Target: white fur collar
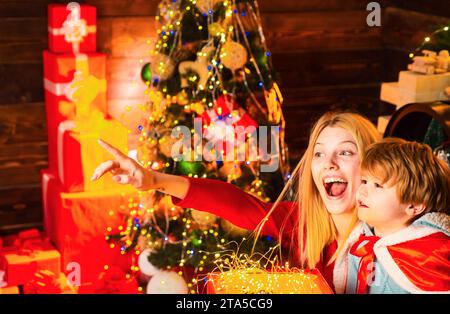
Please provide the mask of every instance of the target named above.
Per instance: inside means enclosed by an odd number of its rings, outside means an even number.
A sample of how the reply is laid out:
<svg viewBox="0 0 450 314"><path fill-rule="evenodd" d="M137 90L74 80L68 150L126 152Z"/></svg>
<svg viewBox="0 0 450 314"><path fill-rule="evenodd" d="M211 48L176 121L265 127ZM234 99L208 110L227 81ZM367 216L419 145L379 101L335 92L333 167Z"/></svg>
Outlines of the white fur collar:
<svg viewBox="0 0 450 314"><path fill-rule="evenodd" d="M339 254L336 259L333 271L333 282L336 294L341 294L345 293L346 286L347 282L348 262L348 255L351 247L358 239L360 235L363 231L364 225L362 222L358 222L344 244Z"/></svg>
<svg viewBox="0 0 450 314"><path fill-rule="evenodd" d="M432 213L428 213L424 215L420 218L415 221L414 220L413 226L427 226L438 229L446 234L450 236L450 216L444 213L434 212Z"/></svg>

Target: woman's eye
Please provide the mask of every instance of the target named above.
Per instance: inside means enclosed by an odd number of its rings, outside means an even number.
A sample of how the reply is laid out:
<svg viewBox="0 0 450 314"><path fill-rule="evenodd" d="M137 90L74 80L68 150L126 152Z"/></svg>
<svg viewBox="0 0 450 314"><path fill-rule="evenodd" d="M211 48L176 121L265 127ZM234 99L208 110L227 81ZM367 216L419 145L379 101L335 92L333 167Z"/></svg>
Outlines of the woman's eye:
<svg viewBox="0 0 450 314"><path fill-rule="evenodd" d="M367 184L367 180L363 179L361 179L361 184Z"/></svg>
<svg viewBox="0 0 450 314"><path fill-rule="evenodd" d="M322 157L323 155L323 153L321 152L315 152L314 155L314 157Z"/></svg>
<svg viewBox="0 0 450 314"><path fill-rule="evenodd" d="M342 151L341 154L341 155L346 156L352 156L353 154L353 152L352 151L344 150L346 151Z"/></svg>

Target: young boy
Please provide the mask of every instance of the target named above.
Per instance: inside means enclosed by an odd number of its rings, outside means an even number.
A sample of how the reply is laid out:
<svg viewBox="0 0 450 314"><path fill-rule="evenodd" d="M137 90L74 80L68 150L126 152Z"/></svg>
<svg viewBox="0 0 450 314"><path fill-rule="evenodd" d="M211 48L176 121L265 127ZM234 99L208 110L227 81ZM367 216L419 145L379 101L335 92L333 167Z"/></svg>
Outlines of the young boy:
<svg viewBox="0 0 450 314"><path fill-rule="evenodd" d="M361 169L361 185L357 193L357 207L359 219L363 221L363 233L350 249L346 293L399 293L450 292L450 216L448 216L450 204L450 168L434 155L428 146L414 142L408 142L398 139L387 139L382 142L371 145L363 157Z"/></svg>

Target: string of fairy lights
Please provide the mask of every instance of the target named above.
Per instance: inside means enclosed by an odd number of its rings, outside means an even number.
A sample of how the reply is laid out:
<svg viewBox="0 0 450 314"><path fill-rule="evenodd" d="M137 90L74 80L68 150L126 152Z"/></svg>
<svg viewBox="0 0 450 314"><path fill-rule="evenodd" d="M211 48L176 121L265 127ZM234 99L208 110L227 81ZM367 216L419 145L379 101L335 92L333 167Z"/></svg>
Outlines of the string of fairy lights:
<svg viewBox="0 0 450 314"><path fill-rule="evenodd" d="M116 228L107 227L107 235L116 232L126 241L120 248L121 254L128 254L127 248L136 240L135 233L140 233L138 238L145 240L132 254L138 257L142 252L142 248L175 244L181 244L184 249L176 267L168 266L166 270L174 270L182 277L184 273L183 268L195 254L201 257L195 272L203 272L211 260L216 266L213 271L221 274L218 290L233 290L239 292L257 293L283 289L288 293L302 293L319 290L314 275L290 268L288 264L280 267L274 267L278 258L271 255L276 248L271 248L271 254L256 259L243 254L237 255L238 248L230 253L228 240L218 234L217 228L212 226L200 231L199 237L192 237L191 232L196 223L193 219L178 216L179 209L171 203L167 208L156 203L156 191L139 192L139 201L131 197L128 201L129 216L125 225L121 225ZM175 48L180 47L182 39L181 31L183 16L195 8L199 0L185 0L191 4L182 7L179 0L168 0L159 5L159 14L154 18L158 22L165 22L156 31L158 38L152 52L152 58L154 77L148 76L145 82L148 87L144 94L148 97L150 115L147 120L148 125L139 125L140 136L139 141L155 145L167 141L167 137L155 138L148 133L151 125L155 130L166 122L165 109L170 104L182 104L185 111L196 113L213 108L218 95L228 96L234 90L227 90L222 73L225 67L224 63L230 50L241 48L233 43L245 44L248 60L253 66L260 80L258 85L263 92L270 92L265 85L263 76L250 47L241 17L250 16L257 25L262 44L265 49L265 56L270 57L262 30L259 9L256 1L245 10L240 10L234 0L221 0L225 9L225 20L221 23L215 22L213 18L215 13L211 7L201 13L196 13L197 17L202 15L207 17L208 37L203 49L197 52L197 60L210 59L203 72L191 72L186 79L189 84L198 84L194 94L194 98L199 92L206 91L213 95L212 99L204 97L197 101L191 102L188 95L183 91L175 95L170 94L168 88L160 85L176 68L172 59L175 54ZM449 31L449 26L443 26L424 38L422 42L408 57L413 58L436 36ZM142 160L142 164L156 171L160 171L170 167L170 163L157 160ZM168 229L169 223L181 220L183 230L180 241L171 236ZM260 189L262 182L250 161L244 161L256 175L255 185L249 190L260 197L265 197ZM209 252L194 249L208 238L215 240L217 251ZM160 239L154 239L148 228L140 229L142 220L149 220L153 229L160 235ZM163 229L158 223L154 214L163 207L166 222ZM190 293L195 294L199 278L193 278L187 284ZM267 265L272 265L271 272L283 272L291 277L273 277L266 271ZM127 274L128 278L140 270L133 262L131 269L132 274ZM197 31L203 31L205 26L196 19ZM246 75L251 71L244 67L242 77L247 84ZM166 126L158 131L164 135L172 128ZM230 182L236 179L236 173L232 173L227 175ZM188 173L188 177L200 177L193 171ZM206 48L214 46L214 42L218 43L212 53ZM257 100L252 90L248 89L252 99ZM214 128L214 121L209 126L205 124L203 128ZM180 123L176 119L171 126L175 127ZM116 243L109 243L112 249L116 248ZM255 274L263 278L255 281ZM220 0L207 0L214 4ZM149 39L146 44L151 45L153 40ZM108 235L105 240L110 241L112 237ZM258 108L263 107L256 101ZM284 130L284 121L280 122ZM235 19L235 26L230 22ZM237 113L232 112L230 118ZM145 60L139 60L142 65ZM235 166L239 162L234 160Z"/></svg>
<svg viewBox="0 0 450 314"><path fill-rule="evenodd" d="M151 55L152 61L152 75L147 76L145 93L150 114L145 124L137 126L140 132L139 142L151 145L164 144L169 138L161 135L170 133L172 127L177 127L180 121L174 120L171 125L167 125L165 110L171 104L182 105L186 112L198 113L214 108L218 95L233 95L234 91L226 88L224 82L223 71L231 52L242 49L244 55L235 67L240 69L247 59L251 63L259 78L258 86L261 92L270 93L258 64L250 46L242 17L251 17L252 21L258 25L258 32L265 51L264 56L269 58L271 54L267 48L262 30L258 5L255 1L244 10L233 0L206 0L210 3L222 2L225 12L223 23L214 22L213 17L215 13L212 8L194 15L207 17L208 37L204 46L196 55L197 60L208 59L208 64L197 72L187 73L187 84L197 84L193 94L189 96L184 90L176 94L171 94L168 87L160 85L175 69L176 48L181 46L182 36L181 32L183 16L199 5L199 0L186 0L189 4L181 7L181 0L167 0L160 3L158 15L154 19L162 25L156 30L157 38ZM199 225L197 220L179 216L180 208L172 204L169 197L161 197L154 190L138 193L138 200L132 197L128 201L128 212L126 223L115 228L108 226L106 240L110 242L111 249L116 249L117 245L111 235L116 233L121 241L120 248L121 255L130 253L129 247L135 247L132 252L134 260L141 254L144 248L160 247L167 248L171 245L182 245L183 249L176 266L167 266L166 270L176 271L180 276L184 275L183 267L194 257L200 260L193 272L202 274L207 265L223 263L222 255L229 254L229 240L218 233L217 226L211 224L194 234ZM256 178L248 191L264 200L269 201L262 190L263 182L259 177L259 164L261 159L258 154L256 161L244 160ZM141 164L155 171L161 171L172 166L171 163L151 158L144 154L139 156ZM245 83L247 90L259 109L263 108L249 86L246 77L251 71L243 66L241 78ZM169 223L182 223L182 232L179 240L169 233ZM205 251L197 249L205 240L215 244L216 251ZM196 294L198 281L195 276L187 284L190 293ZM193 102L189 100L190 96L196 97L206 90L213 98L203 97ZM157 212L164 212L164 221L162 227L156 217ZM236 180L238 174L234 171L227 175L229 181ZM203 31L205 26L196 19L197 31ZM135 275L140 269L134 262L130 270ZM199 177L194 167L187 175L195 178ZM281 113L281 120L277 121L284 132L284 120ZM284 133L282 133L281 154L284 154ZM200 217L201 220L215 219L210 215ZM214 129L214 120L208 125L202 127ZM237 112L231 112L227 118L234 118ZM228 67L233 67L234 60L228 60ZM224 150L217 152L213 149L212 154L220 153L223 157ZM233 162L236 170L239 162L236 158ZM215 42L217 47L210 51L207 47L214 47ZM153 40L149 39L146 43L150 46ZM280 97L274 97L275 101L280 102ZM247 139L251 138L252 134L246 134ZM286 161L287 157L283 155L281 160ZM153 136L152 132L157 132L159 136ZM201 155L201 150L193 152ZM237 22L233 26L232 19ZM276 106L280 111L280 103ZM200 177L208 177L205 173ZM139 60L142 65L145 60ZM154 233L159 234L155 239ZM196 131L191 129L192 135Z"/></svg>
<svg viewBox="0 0 450 314"><path fill-rule="evenodd" d="M450 27L446 25L447 26L443 26L437 29L432 33L424 38L422 42L414 51L409 53L409 57L412 59L413 58L419 53L421 53L421 52L425 46L431 42L433 38L442 33L447 32L450 30Z"/></svg>

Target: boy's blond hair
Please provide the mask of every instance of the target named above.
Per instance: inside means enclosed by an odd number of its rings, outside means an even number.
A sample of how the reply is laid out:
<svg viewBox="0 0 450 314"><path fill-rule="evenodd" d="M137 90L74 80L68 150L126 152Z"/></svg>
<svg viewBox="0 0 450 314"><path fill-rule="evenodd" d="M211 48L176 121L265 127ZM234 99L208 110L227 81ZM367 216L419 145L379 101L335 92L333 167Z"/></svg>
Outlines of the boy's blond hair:
<svg viewBox="0 0 450 314"><path fill-rule="evenodd" d="M382 180L381 184L387 183L388 186L397 185L397 195L400 202L404 204L424 205L425 209L422 214L413 218L413 220L426 213L432 211L436 211L449 213L450 201L450 169L446 163L435 156L429 146L415 142L410 142L396 138L387 138L378 143L373 144L369 146L364 155L361 165L362 174L366 173Z"/></svg>

